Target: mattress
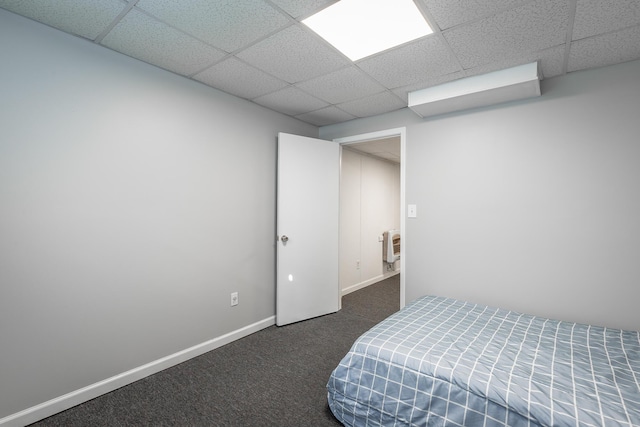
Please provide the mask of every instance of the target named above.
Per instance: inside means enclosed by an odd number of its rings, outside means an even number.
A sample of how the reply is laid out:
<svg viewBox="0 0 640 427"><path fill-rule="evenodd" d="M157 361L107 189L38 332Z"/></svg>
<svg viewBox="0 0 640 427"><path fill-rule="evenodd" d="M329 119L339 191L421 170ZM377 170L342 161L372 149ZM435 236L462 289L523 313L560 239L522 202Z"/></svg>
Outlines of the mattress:
<svg viewBox="0 0 640 427"><path fill-rule="evenodd" d="M359 338L332 373L327 385L329 406L337 419L348 426L640 426L640 333L553 320L441 297L427 296L414 302L375 326Z"/></svg>

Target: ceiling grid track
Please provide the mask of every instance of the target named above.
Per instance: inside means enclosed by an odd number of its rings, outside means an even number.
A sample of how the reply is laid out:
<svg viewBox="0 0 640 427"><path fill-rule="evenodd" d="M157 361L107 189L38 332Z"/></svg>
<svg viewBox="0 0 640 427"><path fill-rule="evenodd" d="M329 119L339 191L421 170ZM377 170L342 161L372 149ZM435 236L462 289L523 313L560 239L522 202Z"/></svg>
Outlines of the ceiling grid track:
<svg viewBox="0 0 640 427"><path fill-rule="evenodd" d="M110 25L105 28L94 40L95 43L100 44L104 38L131 10L137 4L139 0L131 0L118 16L112 21Z"/></svg>
<svg viewBox="0 0 640 427"><path fill-rule="evenodd" d="M573 35L573 30L577 7L577 0L568 0L570 8L569 11L569 15L564 52L564 58L562 66L562 74L566 74L568 71L568 65L570 56L571 46Z"/></svg>

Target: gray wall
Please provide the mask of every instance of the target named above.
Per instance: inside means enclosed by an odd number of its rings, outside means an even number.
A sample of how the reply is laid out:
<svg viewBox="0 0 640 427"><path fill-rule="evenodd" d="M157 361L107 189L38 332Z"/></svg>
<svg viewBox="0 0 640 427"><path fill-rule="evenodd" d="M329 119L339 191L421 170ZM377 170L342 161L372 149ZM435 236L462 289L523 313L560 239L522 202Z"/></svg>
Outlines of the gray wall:
<svg viewBox="0 0 640 427"><path fill-rule="evenodd" d="M275 315L275 214L276 138L279 131L315 137L318 129L55 30L0 10L0 289L0 419L33 406ZM232 308L229 303L231 291L239 291L240 305Z"/></svg>
<svg viewBox="0 0 640 427"><path fill-rule="evenodd" d="M640 220L640 60L605 68L575 73L543 81L543 96L532 100L423 120L407 110L367 119L321 128L320 137L329 139L402 126L407 126L406 167L406 203L418 205L418 217L406 219L406 251L404 259L407 303L423 294L444 295L551 317L636 330L640 330Z"/></svg>

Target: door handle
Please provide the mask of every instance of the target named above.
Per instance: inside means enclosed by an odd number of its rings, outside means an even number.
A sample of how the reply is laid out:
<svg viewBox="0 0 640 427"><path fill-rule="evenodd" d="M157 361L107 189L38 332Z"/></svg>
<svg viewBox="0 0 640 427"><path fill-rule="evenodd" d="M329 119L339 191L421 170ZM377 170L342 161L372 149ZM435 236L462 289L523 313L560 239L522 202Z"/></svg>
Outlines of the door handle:
<svg viewBox="0 0 640 427"><path fill-rule="evenodd" d="M281 240L283 244L286 244L288 242L289 238L285 235L283 235L280 240Z"/></svg>

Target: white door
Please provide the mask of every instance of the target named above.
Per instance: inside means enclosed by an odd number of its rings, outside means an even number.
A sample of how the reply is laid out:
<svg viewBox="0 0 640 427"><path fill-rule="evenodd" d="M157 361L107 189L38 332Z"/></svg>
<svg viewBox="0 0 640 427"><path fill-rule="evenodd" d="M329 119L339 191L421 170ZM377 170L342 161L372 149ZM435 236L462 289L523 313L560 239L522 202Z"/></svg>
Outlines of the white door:
<svg viewBox="0 0 640 427"><path fill-rule="evenodd" d="M334 142L281 133L278 137L277 225L277 277L276 324L280 326L338 311L340 307L339 272L339 195L340 145Z"/></svg>

